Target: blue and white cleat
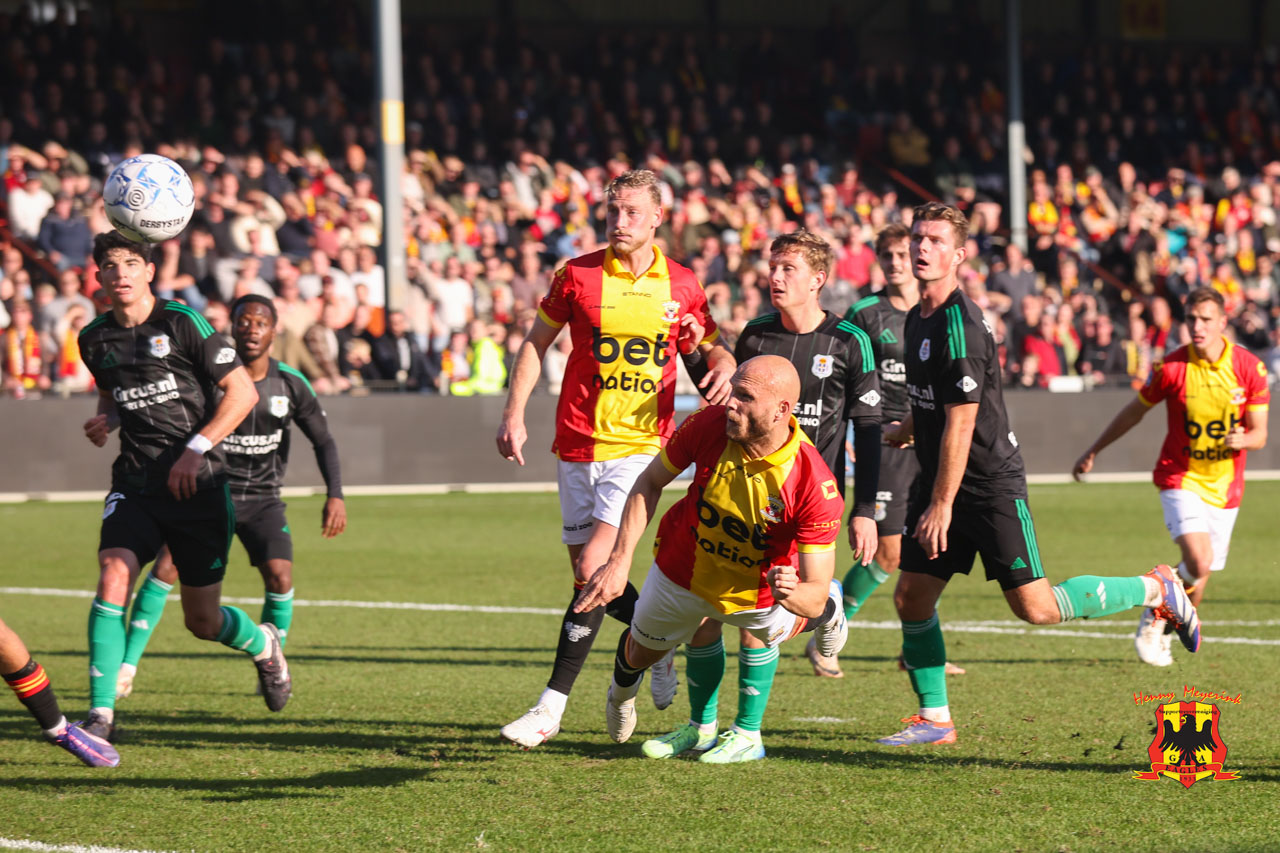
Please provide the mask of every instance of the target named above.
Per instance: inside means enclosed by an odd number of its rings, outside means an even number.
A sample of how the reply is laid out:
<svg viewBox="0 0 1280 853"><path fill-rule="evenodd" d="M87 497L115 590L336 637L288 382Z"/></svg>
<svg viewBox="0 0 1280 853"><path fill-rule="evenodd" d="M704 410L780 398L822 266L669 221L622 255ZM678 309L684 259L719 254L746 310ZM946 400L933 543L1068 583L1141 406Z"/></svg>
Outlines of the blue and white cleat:
<svg viewBox="0 0 1280 853"><path fill-rule="evenodd" d="M1161 582L1162 604L1154 609L1154 615L1169 622L1173 627L1184 647L1191 653L1197 652L1201 643L1200 623L1196 609L1185 592L1182 582L1174 569L1167 565L1161 564L1145 575Z"/></svg>
<svg viewBox="0 0 1280 853"><path fill-rule="evenodd" d="M67 725L62 733L50 738L50 742L66 750L86 764L93 767L114 767L119 764L120 758L115 748L104 739L90 733L81 728L82 723L73 723Z"/></svg>
<svg viewBox="0 0 1280 853"><path fill-rule="evenodd" d="M902 722L908 723L906 728L888 737L877 739L876 743L887 746L906 746L922 744L948 744L956 742L957 736L954 722L949 720L941 723L929 721L917 714L903 719Z"/></svg>

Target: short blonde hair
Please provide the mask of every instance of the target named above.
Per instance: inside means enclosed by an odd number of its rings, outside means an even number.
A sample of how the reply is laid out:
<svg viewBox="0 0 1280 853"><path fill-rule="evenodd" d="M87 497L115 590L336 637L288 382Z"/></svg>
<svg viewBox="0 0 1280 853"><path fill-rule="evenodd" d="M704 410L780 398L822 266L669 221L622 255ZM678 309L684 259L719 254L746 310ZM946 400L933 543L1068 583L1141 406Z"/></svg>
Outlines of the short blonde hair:
<svg viewBox="0 0 1280 853"><path fill-rule="evenodd" d="M647 190L656 207L662 207L662 200L658 176L649 169L634 169L622 173L609 182L605 190L606 199L613 200L621 191L641 189Z"/></svg>
<svg viewBox="0 0 1280 853"><path fill-rule="evenodd" d="M964 213L954 206L934 201L914 207L913 222L928 221L943 221L951 225L955 236L955 244L958 249L966 244L969 228L968 220Z"/></svg>
<svg viewBox="0 0 1280 853"><path fill-rule="evenodd" d="M835 252L825 240L807 229L803 228L791 233L780 235L771 242L770 254L797 252L802 257L814 272L822 272L829 278L833 269L835 258Z"/></svg>

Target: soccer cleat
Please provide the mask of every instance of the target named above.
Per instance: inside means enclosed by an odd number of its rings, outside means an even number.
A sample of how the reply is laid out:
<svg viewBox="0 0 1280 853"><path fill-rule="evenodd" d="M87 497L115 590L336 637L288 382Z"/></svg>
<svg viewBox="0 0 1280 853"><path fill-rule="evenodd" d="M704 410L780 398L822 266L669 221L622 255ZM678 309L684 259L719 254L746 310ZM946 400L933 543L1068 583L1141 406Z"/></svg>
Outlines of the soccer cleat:
<svg viewBox="0 0 1280 853"><path fill-rule="evenodd" d="M613 687L612 683L607 693L605 711L607 731L611 738L618 743L624 743L629 739L634 731L637 721L634 696L616 703L613 698Z"/></svg>
<svg viewBox="0 0 1280 853"><path fill-rule="evenodd" d="M122 664L118 673L116 688L116 697L117 701L124 699L131 695L133 688L133 684L136 673L136 666L132 666L128 664Z"/></svg>
<svg viewBox="0 0 1280 853"><path fill-rule="evenodd" d="M560 732L560 722L545 704L539 703L519 718L503 727L500 733L502 737L527 750L542 744Z"/></svg>
<svg viewBox="0 0 1280 853"><path fill-rule="evenodd" d="M829 600L833 602L835 615L833 619L817 627L814 632L814 639L816 650L821 657L827 658L836 656L843 648L848 638L848 626L842 605L843 593L841 582L833 578L830 583Z"/></svg>
<svg viewBox="0 0 1280 853"><path fill-rule="evenodd" d="M954 722L948 721L940 723L929 721L917 714L901 720L909 725L893 735L876 740L878 744L889 746L906 746L920 744L946 744L955 743L957 738Z"/></svg>
<svg viewBox="0 0 1280 853"><path fill-rule="evenodd" d="M818 652L815 636L811 636L806 645L805 652L813 668L815 676L835 679L843 678L844 674L839 664L838 656L823 656Z"/></svg>
<svg viewBox="0 0 1280 853"><path fill-rule="evenodd" d="M717 737L715 732L702 733L696 725L687 724L666 735L646 741L642 746L643 755L653 759L666 759L688 752L704 752L715 744Z"/></svg>
<svg viewBox="0 0 1280 853"><path fill-rule="evenodd" d="M1166 635L1166 628L1171 627L1169 622L1156 616L1154 608L1144 608L1135 635L1134 644L1138 657L1142 662L1155 666L1164 667L1172 664L1171 643L1172 634Z"/></svg>
<svg viewBox="0 0 1280 853"><path fill-rule="evenodd" d="M651 669L650 691L655 708L659 710L663 710L671 705L677 693L678 687L678 679L674 661L675 648L666 653Z"/></svg>
<svg viewBox="0 0 1280 853"><path fill-rule="evenodd" d="M268 709L276 713L283 709L291 696L291 679L288 667L279 638L279 633L275 626L269 623L265 623L259 627L265 629L269 646L267 657L254 661L258 674L263 697Z"/></svg>
<svg viewBox="0 0 1280 853"><path fill-rule="evenodd" d="M114 747L105 739L89 732L82 721L67 725L62 733L49 738L50 742L68 751L88 766L97 767L116 767L121 759Z"/></svg>
<svg viewBox="0 0 1280 853"><path fill-rule="evenodd" d="M1184 647L1191 653L1197 652L1201 643L1200 623L1197 612L1186 593L1181 580L1170 566L1162 564L1157 566L1145 576L1154 578L1161 583L1162 604L1154 609L1154 615L1171 623Z"/></svg>
<svg viewBox="0 0 1280 853"><path fill-rule="evenodd" d="M79 722L75 724L83 731L93 736L97 739L113 743L115 739L116 728L113 721L109 721L101 715L91 710L86 721Z"/></svg>
<svg viewBox="0 0 1280 853"><path fill-rule="evenodd" d="M714 764L744 763L763 759L766 753L758 734L754 737L731 728L720 735L715 746L706 752L699 758L699 762Z"/></svg>
<svg viewBox="0 0 1280 853"><path fill-rule="evenodd" d="M967 670L959 666L948 661L944 666L944 671L946 675L963 675L967 673ZM909 671L902 656L900 654L897 659L897 666L899 671Z"/></svg>

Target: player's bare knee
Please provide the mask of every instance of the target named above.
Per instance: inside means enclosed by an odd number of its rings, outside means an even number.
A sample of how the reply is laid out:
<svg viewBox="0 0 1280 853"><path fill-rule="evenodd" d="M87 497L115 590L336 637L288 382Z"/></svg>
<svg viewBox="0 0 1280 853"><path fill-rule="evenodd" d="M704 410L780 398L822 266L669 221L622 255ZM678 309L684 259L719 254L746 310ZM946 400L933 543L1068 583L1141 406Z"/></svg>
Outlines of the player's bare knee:
<svg viewBox="0 0 1280 853"><path fill-rule="evenodd" d="M722 636L722 623L716 620L710 619L705 619L689 642L688 646L697 647L709 646Z"/></svg>
<svg viewBox="0 0 1280 853"><path fill-rule="evenodd" d="M279 594L287 593L292 587L292 565L290 561L284 560L268 560L259 570L264 582L264 586L267 592Z"/></svg>
<svg viewBox="0 0 1280 853"><path fill-rule="evenodd" d="M195 637L205 640L216 640L220 632L222 617L220 611L216 610L212 613L196 612L186 612L184 616L185 626Z"/></svg>

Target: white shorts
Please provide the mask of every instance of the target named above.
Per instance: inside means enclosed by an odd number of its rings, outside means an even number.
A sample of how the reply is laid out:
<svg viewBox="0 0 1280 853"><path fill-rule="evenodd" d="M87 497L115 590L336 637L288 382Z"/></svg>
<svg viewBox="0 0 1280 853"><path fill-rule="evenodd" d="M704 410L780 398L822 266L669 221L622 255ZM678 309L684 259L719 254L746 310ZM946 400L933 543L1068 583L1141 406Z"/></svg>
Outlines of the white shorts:
<svg viewBox="0 0 1280 853"><path fill-rule="evenodd" d="M1230 544L1230 537L1239 511L1238 507L1226 509L1211 506L1198 495L1186 489L1168 489L1159 492L1166 526L1175 541L1185 533L1209 533L1213 557L1210 571L1221 571L1225 566Z"/></svg>
<svg viewBox="0 0 1280 853"><path fill-rule="evenodd" d="M748 631L771 648L775 648L795 633L798 617L781 606L723 614L704 599L670 580L654 562L650 569L638 598L631 625L632 637L639 645L656 650L667 650L689 641L705 618L709 617Z"/></svg>
<svg viewBox="0 0 1280 853"><path fill-rule="evenodd" d="M563 523L562 542L571 545L584 544L590 539L597 521L620 527L623 508L631 489L639 475L655 459L653 455L637 454L617 459L588 462L574 462L558 461L559 496Z"/></svg>

